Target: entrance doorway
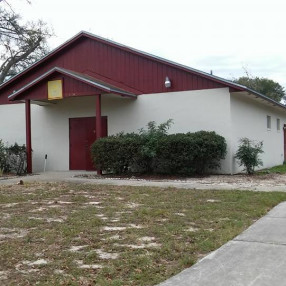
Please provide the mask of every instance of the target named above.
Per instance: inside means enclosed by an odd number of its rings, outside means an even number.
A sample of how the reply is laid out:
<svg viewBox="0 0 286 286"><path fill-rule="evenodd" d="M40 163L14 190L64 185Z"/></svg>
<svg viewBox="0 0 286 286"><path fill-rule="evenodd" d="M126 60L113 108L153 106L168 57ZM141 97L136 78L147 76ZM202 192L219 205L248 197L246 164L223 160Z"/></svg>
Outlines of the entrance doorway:
<svg viewBox="0 0 286 286"><path fill-rule="evenodd" d="M96 139L96 117L85 117L81 118L69 118L69 134L70 166L70 170L96 170L91 159L91 155L90 148L92 144ZM102 120L102 137L107 136L107 117L103 115Z"/></svg>

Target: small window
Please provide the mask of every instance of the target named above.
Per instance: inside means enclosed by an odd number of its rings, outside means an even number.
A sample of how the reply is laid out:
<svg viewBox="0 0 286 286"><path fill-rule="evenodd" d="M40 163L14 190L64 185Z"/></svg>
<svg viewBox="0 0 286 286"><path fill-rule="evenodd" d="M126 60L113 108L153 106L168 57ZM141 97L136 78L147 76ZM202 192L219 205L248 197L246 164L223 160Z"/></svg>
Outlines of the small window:
<svg viewBox="0 0 286 286"><path fill-rule="evenodd" d="M267 129L270 130L271 130L271 116L267 116Z"/></svg>
<svg viewBox="0 0 286 286"><path fill-rule="evenodd" d="M277 118L277 130L279 133L280 129L280 120L281 119Z"/></svg>

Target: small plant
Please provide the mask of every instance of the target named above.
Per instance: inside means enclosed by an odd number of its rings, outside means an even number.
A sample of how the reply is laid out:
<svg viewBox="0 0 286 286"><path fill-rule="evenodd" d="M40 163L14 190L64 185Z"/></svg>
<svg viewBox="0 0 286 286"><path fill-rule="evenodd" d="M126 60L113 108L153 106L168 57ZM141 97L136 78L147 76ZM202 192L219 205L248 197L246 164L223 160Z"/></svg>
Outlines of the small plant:
<svg viewBox="0 0 286 286"><path fill-rule="evenodd" d="M142 141L142 145L140 149L141 156L137 158L137 167L134 169L143 170L148 173L154 173L155 165L154 167L155 162L155 158L158 156L158 152L162 138L166 136L168 131L173 123L173 119L169 119L165 122L157 125L155 121L150 121L147 125L147 130L143 129L144 128L139 129L139 134Z"/></svg>
<svg viewBox="0 0 286 286"><path fill-rule="evenodd" d="M16 173L17 175L21 175L25 173L26 171L26 149L25 145L20 146L16 143L13 145L9 146L5 146L1 139L0 140L0 175L4 173Z"/></svg>
<svg viewBox="0 0 286 286"><path fill-rule="evenodd" d="M3 173L5 168L6 162L6 156L7 158L5 146L1 139L0 140L0 168L2 172L3 175Z"/></svg>
<svg viewBox="0 0 286 286"><path fill-rule="evenodd" d="M235 155L235 157L239 162L239 166L245 166L244 170L249 174L253 174L254 172L255 167L263 166L263 161L259 158L259 154L261 154L265 152L262 150L263 146L263 142L262 141L257 143L247 138L243 138L241 139L240 140L240 144L238 149Z"/></svg>

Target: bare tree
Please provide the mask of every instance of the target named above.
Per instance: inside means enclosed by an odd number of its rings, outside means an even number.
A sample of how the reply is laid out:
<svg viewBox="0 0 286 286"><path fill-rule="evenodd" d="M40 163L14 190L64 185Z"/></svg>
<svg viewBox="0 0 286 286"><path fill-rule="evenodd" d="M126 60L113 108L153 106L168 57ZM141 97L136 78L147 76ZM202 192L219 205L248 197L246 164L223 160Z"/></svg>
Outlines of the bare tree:
<svg viewBox="0 0 286 286"><path fill-rule="evenodd" d="M0 6L0 84L18 73L39 59L48 52L48 48L46 40L52 35L51 31L43 21L39 20L36 22L29 22L23 23L20 15L14 12L11 6L8 6L8 10ZM2 3L7 1L0 1Z"/></svg>

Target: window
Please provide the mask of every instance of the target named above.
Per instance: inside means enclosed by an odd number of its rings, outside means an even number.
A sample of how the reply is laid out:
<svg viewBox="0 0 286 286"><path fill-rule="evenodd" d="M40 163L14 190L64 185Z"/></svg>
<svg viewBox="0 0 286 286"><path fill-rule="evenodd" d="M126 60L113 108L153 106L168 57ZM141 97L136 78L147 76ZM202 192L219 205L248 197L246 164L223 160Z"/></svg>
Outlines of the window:
<svg viewBox="0 0 286 286"><path fill-rule="evenodd" d="M280 120L281 119L277 118L277 123L276 121L277 125L277 130L279 133L280 129Z"/></svg>
<svg viewBox="0 0 286 286"><path fill-rule="evenodd" d="M271 130L271 116L268 116L267 114L267 129L270 130Z"/></svg>

